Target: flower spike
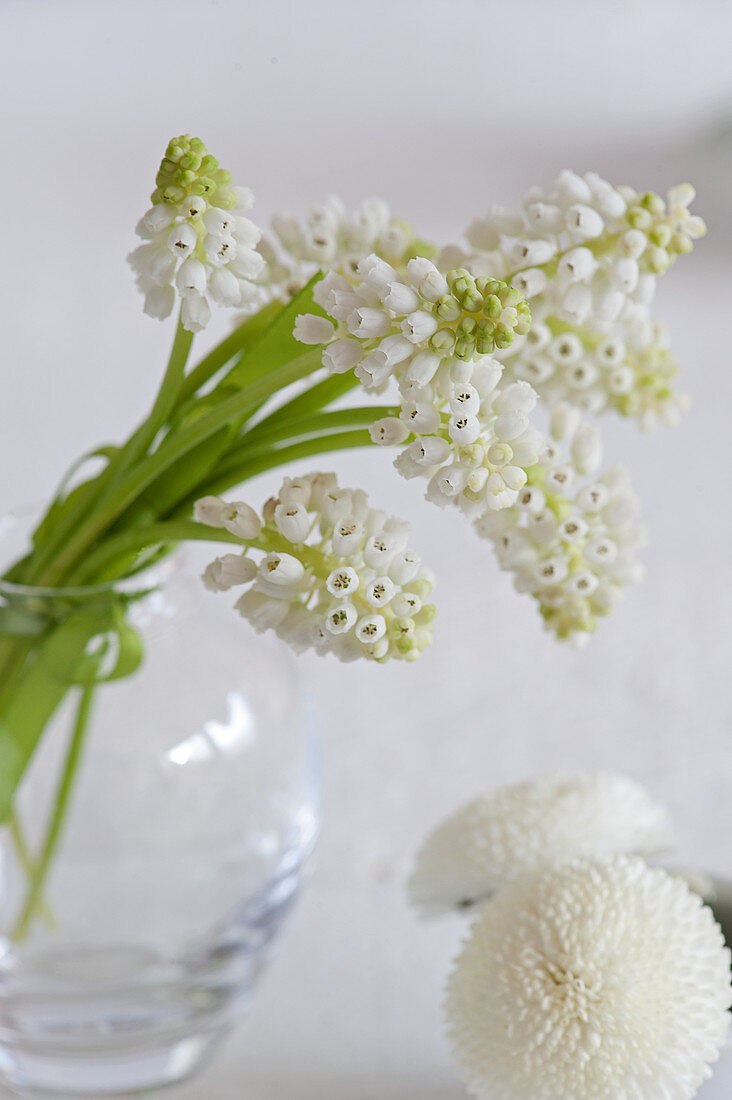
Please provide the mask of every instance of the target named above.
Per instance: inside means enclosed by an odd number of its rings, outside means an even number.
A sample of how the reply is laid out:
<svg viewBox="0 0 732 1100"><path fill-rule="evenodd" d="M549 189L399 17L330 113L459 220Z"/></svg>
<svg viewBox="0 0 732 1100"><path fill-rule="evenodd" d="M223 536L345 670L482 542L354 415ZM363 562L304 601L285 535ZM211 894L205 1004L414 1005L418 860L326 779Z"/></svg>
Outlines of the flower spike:
<svg viewBox="0 0 732 1100"><path fill-rule="evenodd" d="M365 199L355 210L348 211L338 196L329 196L308 212L304 220L285 212L272 217L272 237L264 236L258 247L267 263L258 281L267 297L287 302L319 271L333 270L349 281L359 282L358 265L373 252L394 266L403 275L409 260L416 255L434 255L438 249L417 238L413 227L409 223L392 215L387 202L378 198Z"/></svg>
<svg viewBox="0 0 732 1100"><path fill-rule="evenodd" d="M670 189L666 200L652 192L642 194L631 187L614 187L593 172L582 177L564 170L547 194L533 188L519 213L495 206L485 218L472 222L467 231L469 250L446 248L439 261L442 265L460 262L475 275L493 273L507 279L530 299L534 322L527 338L495 352L515 378L529 381L548 401L565 400L594 415L608 408L635 419L647 430L657 423L675 424L687 400L674 392L672 383L677 370L663 328L652 320L648 311L659 277L706 232L703 220L689 211L695 190L687 184Z"/></svg>
<svg viewBox="0 0 732 1100"><path fill-rule="evenodd" d="M247 188L231 187L231 173L222 169L200 139L184 135L170 141L157 175L152 207L139 222L136 232L145 241L127 257L135 273L138 287L145 295L145 312L162 320L171 313L178 293L182 301L182 324L189 331L196 332L205 328L211 318L211 303L239 308L256 300L259 293L254 283L264 267L264 260L256 249L261 233L254 223L241 215L253 204L253 195Z"/></svg>
<svg viewBox="0 0 732 1100"><path fill-rule="evenodd" d="M400 416L379 420L372 426L372 439L380 445L407 444L394 465L407 478L421 476L428 480L427 498L442 506L455 503L472 516L511 505L527 479L526 470L537 462L545 443L528 420L537 398L526 382L500 386L504 367L488 353L510 345L515 335L527 332L531 317L525 298L513 287L498 280L472 276L462 268L442 274L429 259L418 257L408 262L406 278L374 254L358 265L362 283L355 287L333 271L314 287L314 297L333 320L325 330L322 319L309 315L298 317L294 335L304 343L324 343L323 364L334 374L353 370L366 390L381 390L393 376L402 396Z"/></svg>
<svg viewBox="0 0 732 1100"><path fill-rule="evenodd" d="M243 556L228 554L210 564L203 575L205 585L216 592L249 583L236 608L259 632L272 629L297 651L311 648L346 661L364 657L382 662L389 658L414 660L431 641L435 608L429 601L434 582L431 574L421 564L421 557L408 546L409 524L369 508L362 490L340 490L334 474L311 474L295 479L285 479L277 497L266 502L261 519L248 505L205 498L196 505L196 518L212 526L223 527L241 537L245 545Z"/></svg>
<svg viewBox="0 0 732 1100"><path fill-rule="evenodd" d="M564 403L555 406L551 420L551 437L536 466L528 471L527 483L516 496L515 503L500 512L484 513L474 523L478 534L493 541L501 568L513 573L515 588L536 598L547 629L578 646L584 645L596 628L599 619L609 613L621 597L626 585L640 582L644 572L637 556L646 536L637 521L638 503L624 468L616 466L600 474L601 448L597 427L581 420L578 410Z"/></svg>

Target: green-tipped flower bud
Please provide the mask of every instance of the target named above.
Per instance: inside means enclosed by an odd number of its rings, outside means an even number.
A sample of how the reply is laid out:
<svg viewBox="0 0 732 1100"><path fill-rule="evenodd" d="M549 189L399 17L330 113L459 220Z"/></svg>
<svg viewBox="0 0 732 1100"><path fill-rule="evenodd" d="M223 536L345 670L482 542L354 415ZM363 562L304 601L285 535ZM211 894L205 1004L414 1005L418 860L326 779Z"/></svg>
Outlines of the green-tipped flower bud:
<svg viewBox="0 0 732 1100"><path fill-rule="evenodd" d="M678 232L673 235L668 249L675 255L691 252L693 248L693 241L685 232Z"/></svg>
<svg viewBox="0 0 732 1100"><path fill-rule="evenodd" d="M645 258L649 270L655 274L662 274L667 270L671 262L669 253L663 248L652 246L647 249Z"/></svg>
<svg viewBox="0 0 732 1100"><path fill-rule="evenodd" d="M502 309L502 304L500 299L496 293L490 293L484 300L483 312L487 318L494 320L499 317Z"/></svg>
<svg viewBox="0 0 732 1100"><path fill-rule="evenodd" d="M187 195L206 196L208 203L228 209L235 205L237 198L227 191L225 195L218 192L229 188L231 181L231 174L220 168L217 159L209 154L203 141L188 135L182 135L170 140L156 177L156 188L152 196L153 204L165 203L171 205L179 205Z"/></svg>
<svg viewBox="0 0 732 1100"><path fill-rule="evenodd" d="M462 360L468 360L477 355L491 354L496 347L504 348L510 345L515 335L523 335L528 331L531 318L528 303L519 290L504 282L483 276L475 278L464 269L453 269L445 277L452 294L442 296L433 307L434 314L448 324L457 322L454 332L456 340L453 355ZM447 355L448 342L442 334L447 331L446 327L438 330L431 339L433 349Z"/></svg>
<svg viewBox="0 0 732 1100"><path fill-rule="evenodd" d="M662 224L653 226L648 235L651 244L658 246L662 248L666 248L670 242L672 237L671 228L667 225Z"/></svg>
<svg viewBox="0 0 732 1100"><path fill-rule="evenodd" d="M653 223L652 214L641 206L634 206L629 208L627 215L627 221L632 228L647 232L651 227Z"/></svg>
<svg viewBox="0 0 732 1100"><path fill-rule="evenodd" d="M505 349L512 343L513 337L513 333L508 327L503 324L498 324L494 333L494 339L496 347L500 349Z"/></svg>
<svg viewBox="0 0 732 1100"><path fill-rule="evenodd" d="M648 192L641 198L641 205L652 214L656 216L663 215L667 209L664 201L661 196L653 192Z"/></svg>
<svg viewBox="0 0 732 1100"><path fill-rule="evenodd" d="M475 347L479 355L491 355L495 349L495 342L492 335L484 334L486 335L479 335L476 340Z"/></svg>
<svg viewBox="0 0 732 1100"><path fill-rule="evenodd" d="M451 295L445 295L436 303L435 310L435 315L442 320L449 322L453 322L459 320L461 316L461 309L456 299Z"/></svg>
<svg viewBox="0 0 732 1100"><path fill-rule="evenodd" d="M436 331L430 339L430 344L433 349L444 355L450 355L455 342L455 334L449 328L441 328Z"/></svg>

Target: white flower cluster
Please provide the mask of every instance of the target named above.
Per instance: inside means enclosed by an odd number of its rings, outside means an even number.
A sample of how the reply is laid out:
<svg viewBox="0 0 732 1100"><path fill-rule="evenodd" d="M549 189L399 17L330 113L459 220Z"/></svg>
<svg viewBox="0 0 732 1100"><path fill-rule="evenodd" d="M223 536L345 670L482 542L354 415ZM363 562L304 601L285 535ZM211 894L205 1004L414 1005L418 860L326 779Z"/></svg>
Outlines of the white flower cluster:
<svg viewBox="0 0 732 1100"><path fill-rule="evenodd" d="M533 872L502 888L483 910L457 960L448 985L446 1004L448 1033L459 1072L470 1093L481 1100L673 1100L691 1100L709 1073L727 1037L730 1002L730 953L712 913L684 883L638 859L616 856L596 861L578 860Z"/></svg>
<svg viewBox="0 0 732 1100"><path fill-rule="evenodd" d="M145 241L128 258L136 276L138 286L145 296L144 312L161 319L168 317L174 306L177 292L182 300L182 324L188 331L197 332L205 328L211 317L211 303L238 308L255 299L258 293L254 283L264 267L264 260L256 249L261 233L254 223L241 215L253 205L253 194L246 188L230 187L231 177L207 151L202 140L184 135L170 142L158 173L152 206L137 225L136 233Z"/></svg>
<svg viewBox="0 0 732 1100"><path fill-rule="evenodd" d="M513 573L516 590L531 594L538 602L545 624L558 638L568 639L581 646L595 629L599 618L610 613L627 584L638 583L644 572L636 556L645 536L636 519L638 504L624 469L616 466L598 475L602 449L596 427L580 420L579 410L562 402L552 410L551 427L553 439L540 456L537 466L529 472L529 479L512 506L496 513L486 513L475 522L478 534L493 541L501 568ZM567 453L563 453L558 443L563 442Z"/></svg>
<svg viewBox="0 0 732 1100"><path fill-rule="evenodd" d="M547 776L506 787L475 799L442 821L429 835L419 851L408 887L410 902L427 916L470 907L488 899L498 888L539 867L577 857L593 858L617 854L653 857L668 851L673 847L673 832L668 812L637 783L624 776L606 773Z"/></svg>
<svg viewBox="0 0 732 1100"><path fill-rule="evenodd" d="M393 217L386 202L378 198L364 200L354 211L348 211L338 196L329 196L311 210L303 220L292 214L280 213L272 218L273 240L263 237L258 247L266 262L259 281L269 296L288 302L318 270L333 270L350 280L357 279L359 262L373 252L403 272L409 259L429 247L417 239L411 224Z"/></svg>
<svg viewBox="0 0 732 1100"><path fill-rule="evenodd" d="M448 1035L462 1081L478 1100L686 1100L695 1094L725 1040L730 1002L730 954L713 914L682 878L643 862L669 848L673 836L667 812L637 784L621 776L601 773L551 776L508 787L475 800L440 824L429 836L419 854L409 888L411 901L428 914L480 904L477 918L450 975L445 1006Z"/></svg>
<svg viewBox="0 0 732 1100"><path fill-rule="evenodd" d="M425 257L409 260L405 279L388 263L373 255L357 265L362 282L355 287L332 271L314 289L313 297L334 321L308 314L297 319L295 336L305 343L324 344L323 363L333 374L353 370L365 389L380 392L393 377L401 390L401 415L378 420L371 429L372 440L385 446L409 442L394 464L402 476L428 478L428 498L441 505L457 503L471 516L512 504L527 480L526 469L536 465L544 440L530 425L529 416L537 397L525 382L501 386L503 368L492 355L496 348L509 346L515 333L526 332L531 319L525 300L515 289L495 279L474 278L461 268L444 275Z"/></svg>
<svg viewBox="0 0 732 1100"><path fill-rule="evenodd" d="M530 299L533 322L530 334L500 355L517 377L526 380L550 400L564 399L593 414L610 407L637 419L645 429L657 422L675 423L685 400L674 393L672 383L676 369L661 328L650 319L649 306L655 292L657 278L706 231L702 219L688 212L695 191L688 184L670 189L666 202L656 193L641 194L628 186L615 187L594 173L581 176L564 170L548 194L535 187L526 195L521 212L495 206L487 217L473 222L466 232L471 252L448 247L440 260L443 266L461 262L476 275L490 274L507 279Z"/></svg>
<svg viewBox="0 0 732 1100"><path fill-rule="evenodd" d="M204 572L204 583L217 592L246 583L250 586L235 605L259 632L272 629L298 652L309 648L332 653L345 662L362 656L380 661L392 658L415 660L431 641L435 608L429 600L434 584L432 574L422 566L420 555L408 546L409 524L369 507L363 490L339 489L335 475L316 473L293 479L286 477L277 497L266 502L261 519L251 507L241 502L227 503L215 497L204 498L195 506L196 519L211 526L222 527L242 538L247 545L243 554L227 554L211 563ZM258 562L251 554L258 551Z"/></svg>

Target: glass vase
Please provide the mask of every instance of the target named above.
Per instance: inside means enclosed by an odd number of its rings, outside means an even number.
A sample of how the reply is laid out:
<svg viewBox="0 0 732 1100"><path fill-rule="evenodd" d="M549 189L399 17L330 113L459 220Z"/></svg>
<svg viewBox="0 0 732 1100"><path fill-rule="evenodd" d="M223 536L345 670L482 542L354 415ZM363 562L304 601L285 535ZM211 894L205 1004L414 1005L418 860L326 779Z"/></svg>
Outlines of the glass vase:
<svg viewBox="0 0 732 1100"><path fill-rule="evenodd" d="M256 635L225 603L202 588L196 565L183 554L123 582L81 589L33 589L0 582L0 647L20 655L0 682L0 737L5 743L3 759L24 739L37 743L5 819L0 854L0 1082L21 1095L55 1094L72 1097L135 1092L182 1080L203 1063L249 1000L272 943L298 891L303 866L316 838L319 814L320 758L317 725L294 659L280 644ZM32 713L57 676L58 704L45 722ZM82 624L81 647L69 624ZM53 648L62 626L70 637ZM25 711L13 702L25 690Z"/></svg>

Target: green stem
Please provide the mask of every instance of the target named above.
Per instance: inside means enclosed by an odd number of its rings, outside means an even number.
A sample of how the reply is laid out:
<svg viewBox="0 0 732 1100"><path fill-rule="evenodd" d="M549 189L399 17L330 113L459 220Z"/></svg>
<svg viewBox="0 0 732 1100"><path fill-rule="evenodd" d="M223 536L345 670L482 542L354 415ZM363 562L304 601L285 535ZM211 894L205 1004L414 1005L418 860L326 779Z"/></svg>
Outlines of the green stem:
<svg viewBox="0 0 732 1100"><path fill-rule="evenodd" d="M264 442L268 444L302 436L319 434L339 428L369 426L382 417L398 417L400 409L392 406L375 406L355 406L318 413L304 417L279 420L273 423L269 419L259 423L243 436L243 446L229 453L231 457L244 458L246 450L255 443L258 450Z"/></svg>
<svg viewBox="0 0 732 1100"><path fill-rule="evenodd" d="M112 485L125 470L134 465L137 460L147 452L161 427L166 423L178 400L193 339L193 333L186 330L182 323L182 316L179 316L174 342L162 381L150 413L120 452L118 460L111 463L114 468L114 477L110 479Z"/></svg>
<svg viewBox="0 0 732 1100"><path fill-rule="evenodd" d="M7 637L0 640L0 715L7 697L11 696L17 678L21 672L26 660L31 652L35 643L36 638L11 638Z"/></svg>
<svg viewBox="0 0 732 1100"><path fill-rule="evenodd" d="M319 360L319 349L305 353L220 402L208 413L201 416L166 440L154 453L142 459L137 466L129 471L112 490L107 498L97 507L69 540L50 568L35 580L35 584L57 584L71 566L79 559L114 520L162 473L175 463L183 459L188 452L233 420L242 418L273 393L310 373L315 362Z"/></svg>
<svg viewBox="0 0 732 1100"><path fill-rule="evenodd" d="M71 576L71 584L88 584L93 583L97 575L111 562L117 558L143 550L150 546L183 541L211 541L231 543L240 546L242 540L224 529L209 527L191 520L163 522L136 528L107 540L86 558L82 569Z"/></svg>
<svg viewBox="0 0 732 1100"><path fill-rule="evenodd" d="M259 335L282 309L281 303L273 301L251 317L247 317L235 330L198 363L184 380L179 392L178 405L190 398L220 369L241 352L248 342Z"/></svg>
<svg viewBox="0 0 732 1100"><path fill-rule="evenodd" d="M70 798L79 763L90 716L91 706L96 685L93 680L82 687L77 715L62 773L57 790L55 802L40 857L31 875L29 888L23 908L12 933L12 939L18 942L24 939L38 910L42 893L50 867L58 845L69 806Z"/></svg>
<svg viewBox="0 0 732 1100"><path fill-rule="evenodd" d="M43 572L79 525L91 506L93 510L103 505L122 476L147 450L174 407L183 377L193 338L193 334L185 330L179 317L176 333L167 366L151 412L130 438L126 444L118 450L102 473L85 487L76 504L65 516L43 547L41 551L34 555L31 569L24 579L25 583L36 584L43 583L39 578L43 576Z"/></svg>
<svg viewBox="0 0 732 1100"><path fill-rule="evenodd" d="M36 865L27 845L20 821L14 810L8 820L8 827L20 866L26 878L30 881L36 873ZM48 928L52 930L55 926L55 921L49 906L43 898L39 896L39 912Z"/></svg>
<svg viewBox="0 0 732 1100"><path fill-rule="evenodd" d="M172 519L125 532L106 541L85 559L83 569L76 572L68 579L71 584L92 584L97 575L115 559L143 550L151 546L184 541L210 541L241 545L241 539L223 529L209 527L191 520ZM268 448L248 454L246 466L256 473L308 455L353 447L373 445L368 431L352 431L327 434L279 449ZM245 478L239 476L245 464L240 462L234 468L238 483ZM204 486L197 494L196 500L212 491ZM187 501L179 509L188 511L192 502ZM225 479L229 470L218 471L219 478Z"/></svg>
<svg viewBox="0 0 732 1100"><path fill-rule="evenodd" d="M218 472L217 477L197 489L197 496L216 495L229 489L263 472L300 459L318 454L353 448L366 447L374 445L367 429L362 429L324 435L277 449L268 449L252 456L238 467L222 472ZM194 502L190 500L181 504L181 510L190 508Z"/></svg>
<svg viewBox="0 0 732 1100"><path fill-rule="evenodd" d="M297 419L326 407L360 385L354 374L350 372L342 375L330 375L311 386L306 390L276 408L265 417L258 421L251 431L258 431L267 425L271 425L287 419Z"/></svg>

